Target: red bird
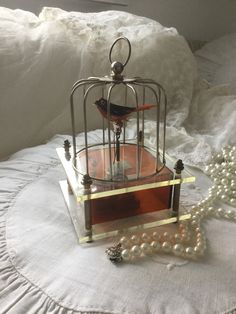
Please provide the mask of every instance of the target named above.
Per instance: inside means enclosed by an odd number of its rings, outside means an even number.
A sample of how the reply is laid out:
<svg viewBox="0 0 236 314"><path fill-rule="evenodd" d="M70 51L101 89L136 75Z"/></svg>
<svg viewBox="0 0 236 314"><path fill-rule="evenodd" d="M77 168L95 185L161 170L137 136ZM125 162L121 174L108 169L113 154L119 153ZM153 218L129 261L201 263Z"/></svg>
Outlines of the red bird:
<svg viewBox="0 0 236 314"><path fill-rule="evenodd" d="M133 107L129 107L117 105L112 103L110 103L110 119L113 123L114 122L125 120L127 121L129 119L127 119L130 114L134 112L140 111L147 110L153 107L155 107L155 105L151 105L147 104L142 105L137 108ZM100 100L95 101L95 104L100 112L104 118L108 118L108 111L107 113L108 108L108 104L106 99L102 98L98 99Z"/></svg>

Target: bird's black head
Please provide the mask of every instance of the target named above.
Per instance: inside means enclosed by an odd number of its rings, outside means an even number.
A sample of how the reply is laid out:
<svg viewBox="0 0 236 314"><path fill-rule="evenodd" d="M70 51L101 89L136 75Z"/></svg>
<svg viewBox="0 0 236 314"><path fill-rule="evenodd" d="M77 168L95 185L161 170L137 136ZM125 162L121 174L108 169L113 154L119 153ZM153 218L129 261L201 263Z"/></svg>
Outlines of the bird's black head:
<svg viewBox="0 0 236 314"><path fill-rule="evenodd" d="M107 101L103 98L98 99L100 100L95 101L95 105L103 110L105 110L106 112L107 106Z"/></svg>

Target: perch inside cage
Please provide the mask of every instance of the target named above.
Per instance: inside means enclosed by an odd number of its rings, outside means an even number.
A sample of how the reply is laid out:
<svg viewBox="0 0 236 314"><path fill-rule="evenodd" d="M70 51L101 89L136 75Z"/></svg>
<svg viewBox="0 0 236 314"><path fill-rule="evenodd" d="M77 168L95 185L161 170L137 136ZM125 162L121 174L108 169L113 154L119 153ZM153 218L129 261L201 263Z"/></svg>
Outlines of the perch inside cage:
<svg viewBox="0 0 236 314"><path fill-rule="evenodd" d="M175 171L171 171L173 164L165 153L166 117L167 98L163 87L152 79L144 79L140 77L126 78L123 74L124 69L131 55L131 46L128 38L122 37L115 40L110 49L109 58L111 65L111 76L99 77L91 77L76 82L73 86L70 99L71 106L72 136L72 148L67 140L64 145L64 149L58 149L58 153L66 171L68 184L75 199L70 201L65 187L65 183L61 183L68 207L78 235L80 242L104 237L125 230L153 227L153 226L173 222L180 219L187 219L189 215L182 216L178 214L180 183L191 182L195 179L187 173L183 173L183 166L180 160L176 164ZM95 143L89 141L89 131L90 120L95 117L101 120L102 132L101 139ZM113 49L122 42L128 47L128 55L125 62L113 61ZM77 124L76 113L79 109L82 116L82 128L84 132L84 145L78 145L76 135ZM146 117L152 118L152 125L155 125L155 130L152 135L152 146L146 131Z"/></svg>

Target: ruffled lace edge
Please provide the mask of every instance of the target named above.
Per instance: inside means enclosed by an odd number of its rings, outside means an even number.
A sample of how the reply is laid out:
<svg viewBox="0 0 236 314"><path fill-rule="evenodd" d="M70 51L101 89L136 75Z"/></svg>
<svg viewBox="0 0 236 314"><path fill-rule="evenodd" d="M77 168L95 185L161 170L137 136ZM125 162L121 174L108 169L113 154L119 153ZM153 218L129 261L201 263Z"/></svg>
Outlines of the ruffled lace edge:
<svg viewBox="0 0 236 314"><path fill-rule="evenodd" d="M46 314L44 313L63 314L119 314L115 311L102 310L76 310L62 305L47 294L36 285L28 280L25 276L20 273L14 265L13 259L10 252L8 250L6 238L6 223L8 210L11 208L20 192L29 184L38 179L47 172L49 168L58 166L59 162L57 158L52 158L47 156L48 162L30 162L31 166L27 170L29 176L24 176L20 179L13 176L16 169L11 169L11 162L16 163L16 159L20 164L29 165L29 160L28 160L18 156L9 161L3 162L2 164L7 165L8 177L11 181L16 183L9 185L12 187L3 192L3 197L0 197L0 289L0 298L1 314L10 313L13 309L14 313ZM231 309L221 312L221 314L236 314L236 308L231 308ZM59 136L59 141L63 138ZM131 314L130 312L126 312L126 314ZM5 199L4 198L4 193L6 194Z"/></svg>
<svg viewBox="0 0 236 314"><path fill-rule="evenodd" d="M11 164L14 160L14 165L16 160L16 159L4 162L4 165L7 165L7 170L9 174L8 179L16 184L11 184L11 188L7 189L7 191L3 191L3 197L0 198L0 288L0 305L2 314L9 313L12 311L15 313L23 313L38 314L42 313L65 314L93 314L116 313L118 312L109 311L91 310L92 306L87 310L79 310L71 309L58 303L58 302L48 295L39 287L30 281L18 271L14 264L14 254L11 254L8 250L6 238L6 224L8 211L14 203L19 194L28 184L32 183L35 179L39 179L42 175L46 173L49 168L58 166L59 161L56 159L46 164L34 163L34 168L30 167L30 178L28 177L23 179L15 178L14 173L15 169L11 169ZM20 158L21 163L28 165L29 161ZM6 195L4 201L4 193Z"/></svg>

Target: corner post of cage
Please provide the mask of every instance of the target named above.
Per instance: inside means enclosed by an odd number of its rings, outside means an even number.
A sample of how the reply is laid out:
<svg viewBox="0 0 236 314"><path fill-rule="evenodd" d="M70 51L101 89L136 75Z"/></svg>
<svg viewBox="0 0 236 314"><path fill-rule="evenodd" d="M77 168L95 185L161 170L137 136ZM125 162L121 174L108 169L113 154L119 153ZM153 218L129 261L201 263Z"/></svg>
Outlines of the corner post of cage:
<svg viewBox="0 0 236 314"><path fill-rule="evenodd" d="M173 189L172 204L172 215L173 217L177 217L177 222L179 219L179 211L180 195L182 174L181 173L184 169L184 165L181 159L178 159L174 167L175 171L174 179L177 180L181 181L180 182L179 184L174 185Z"/></svg>

